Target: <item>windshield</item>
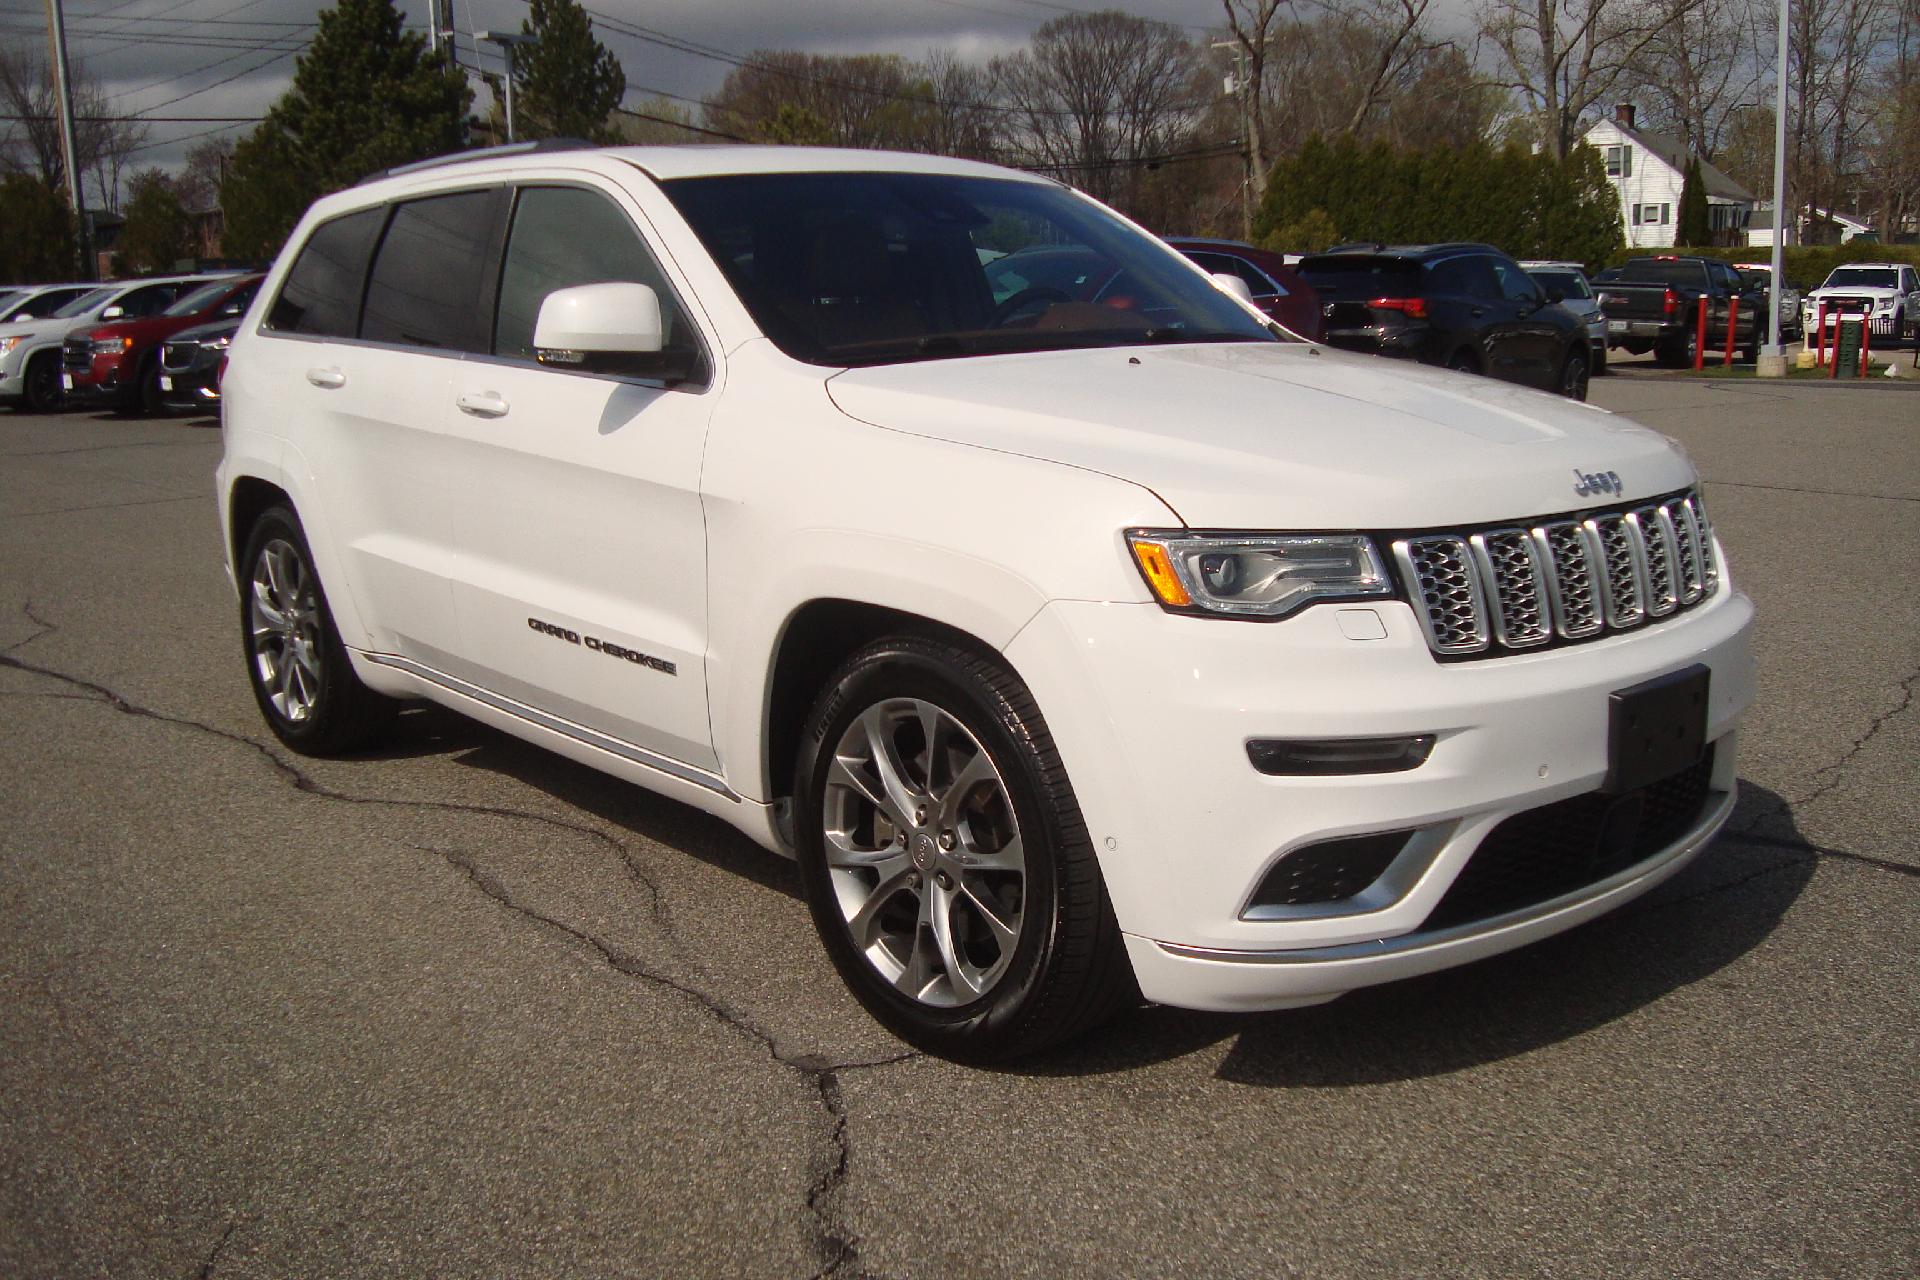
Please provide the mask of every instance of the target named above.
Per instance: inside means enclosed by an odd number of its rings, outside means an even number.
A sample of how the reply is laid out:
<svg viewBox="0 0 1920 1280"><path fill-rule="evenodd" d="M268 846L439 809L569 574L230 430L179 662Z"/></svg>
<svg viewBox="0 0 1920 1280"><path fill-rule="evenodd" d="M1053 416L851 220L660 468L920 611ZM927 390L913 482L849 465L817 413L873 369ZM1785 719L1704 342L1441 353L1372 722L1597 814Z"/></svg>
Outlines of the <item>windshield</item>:
<svg viewBox="0 0 1920 1280"><path fill-rule="evenodd" d="M1532 269L1528 274L1545 289L1558 290L1565 299L1583 299L1591 296L1586 280L1578 272L1537 269Z"/></svg>
<svg viewBox="0 0 1920 1280"><path fill-rule="evenodd" d="M102 304L118 290L116 286L92 290L71 301L53 313L53 318L71 318L81 316Z"/></svg>
<svg viewBox="0 0 1920 1280"><path fill-rule="evenodd" d="M923 174L858 172L751 175L680 179L663 184L763 331L788 355L816 364L865 365L1003 352L1187 342L1263 342L1279 340L1256 316L1214 286L1175 252L1063 188L1038 182Z"/></svg>
<svg viewBox="0 0 1920 1280"><path fill-rule="evenodd" d="M182 296L165 309L161 314L168 317L182 317L192 315L210 306L225 293L233 288L234 282L230 280L220 280L200 287Z"/></svg>
<svg viewBox="0 0 1920 1280"><path fill-rule="evenodd" d="M1863 287L1893 289L1897 288L1897 271L1891 268L1875 268L1841 267L1834 270L1827 279L1823 287Z"/></svg>

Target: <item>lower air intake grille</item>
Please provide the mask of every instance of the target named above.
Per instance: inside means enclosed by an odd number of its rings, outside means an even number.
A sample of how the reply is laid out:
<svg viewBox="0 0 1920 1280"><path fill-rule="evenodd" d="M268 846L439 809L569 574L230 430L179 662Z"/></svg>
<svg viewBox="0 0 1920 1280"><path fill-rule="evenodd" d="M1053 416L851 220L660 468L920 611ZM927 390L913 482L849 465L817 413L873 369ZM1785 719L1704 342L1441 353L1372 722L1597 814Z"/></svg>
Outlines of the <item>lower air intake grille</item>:
<svg viewBox="0 0 1920 1280"><path fill-rule="evenodd" d="M1582 889L1636 865L1681 840L1699 824L1713 795L1710 788L1714 751L1711 745L1701 760L1683 772L1617 797L1590 793L1519 813L1501 822L1484 839L1424 924L1423 930L1440 930L1516 911Z"/></svg>
<svg viewBox="0 0 1920 1280"><path fill-rule="evenodd" d="M1321 904L1343 901L1358 895L1382 875L1407 842L1411 833L1405 831L1340 838L1298 848L1285 856L1266 875L1248 906L1252 907Z"/></svg>

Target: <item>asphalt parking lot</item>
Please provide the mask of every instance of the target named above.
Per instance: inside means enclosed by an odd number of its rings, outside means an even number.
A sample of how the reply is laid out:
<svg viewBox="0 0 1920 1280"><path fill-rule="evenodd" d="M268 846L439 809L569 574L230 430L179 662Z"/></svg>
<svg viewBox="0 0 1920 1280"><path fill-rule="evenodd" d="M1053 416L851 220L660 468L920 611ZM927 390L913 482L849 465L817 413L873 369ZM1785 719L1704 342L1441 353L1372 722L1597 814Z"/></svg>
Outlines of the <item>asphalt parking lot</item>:
<svg viewBox="0 0 1920 1280"><path fill-rule="evenodd" d="M208 421L0 416L0 1276L1001 1276L1910 1277L1920 1272L1920 712L1920 390L1706 382L1638 375L1595 380L1592 399L1675 434L1699 464L1736 581L1758 601L1761 695L1742 742L1742 802L1727 835L1679 877L1618 914L1517 954L1294 1013L1235 1018L1144 1008L1084 1043L1013 1071L977 1072L905 1052L847 997L814 940L793 872L714 821L437 710L407 714L398 743L378 756L316 763L273 746L249 698L210 490L220 437Z"/></svg>

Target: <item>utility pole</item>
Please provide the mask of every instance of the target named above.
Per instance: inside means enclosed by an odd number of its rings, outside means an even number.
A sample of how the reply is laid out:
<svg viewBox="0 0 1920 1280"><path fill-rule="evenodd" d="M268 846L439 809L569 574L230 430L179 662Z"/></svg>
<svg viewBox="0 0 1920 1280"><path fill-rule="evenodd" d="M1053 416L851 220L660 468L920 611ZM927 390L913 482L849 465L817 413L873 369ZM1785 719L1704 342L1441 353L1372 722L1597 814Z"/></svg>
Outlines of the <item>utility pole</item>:
<svg viewBox="0 0 1920 1280"><path fill-rule="evenodd" d="M78 155L74 129L71 89L64 33L64 18L62 0L48 0L49 28L55 71L63 162L70 203L74 212L80 255L80 279L91 280L97 274L91 247L91 237L80 178Z"/></svg>

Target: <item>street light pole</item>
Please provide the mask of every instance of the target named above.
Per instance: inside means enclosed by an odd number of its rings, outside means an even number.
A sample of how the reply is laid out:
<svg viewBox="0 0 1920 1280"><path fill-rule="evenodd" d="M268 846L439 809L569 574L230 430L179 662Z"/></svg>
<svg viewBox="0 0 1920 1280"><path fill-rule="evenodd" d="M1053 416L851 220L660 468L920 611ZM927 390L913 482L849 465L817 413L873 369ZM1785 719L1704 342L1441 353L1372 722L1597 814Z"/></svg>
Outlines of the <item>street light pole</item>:
<svg viewBox="0 0 1920 1280"><path fill-rule="evenodd" d="M1789 212L1786 206L1786 133L1789 42L1789 0L1779 0L1777 48L1776 120L1774 166L1770 307L1771 312L1770 339L1756 364L1756 375L1763 377L1783 377L1786 372L1786 361L1783 349L1779 305L1783 285L1785 225Z"/></svg>
<svg viewBox="0 0 1920 1280"><path fill-rule="evenodd" d="M508 143L515 142L514 105L514 50L516 46L535 43L535 37L520 33L487 30L476 33L476 40L497 45L502 49L506 67L504 97L506 138Z"/></svg>
<svg viewBox="0 0 1920 1280"><path fill-rule="evenodd" d="M91 242L80 177L73 118L70 80L64 33L64 18L62 0L48 0L50 38L54 60L63 163L70 202L74 213L81 258L81 279L93 279L96 265L92 262Z"/></svg>

